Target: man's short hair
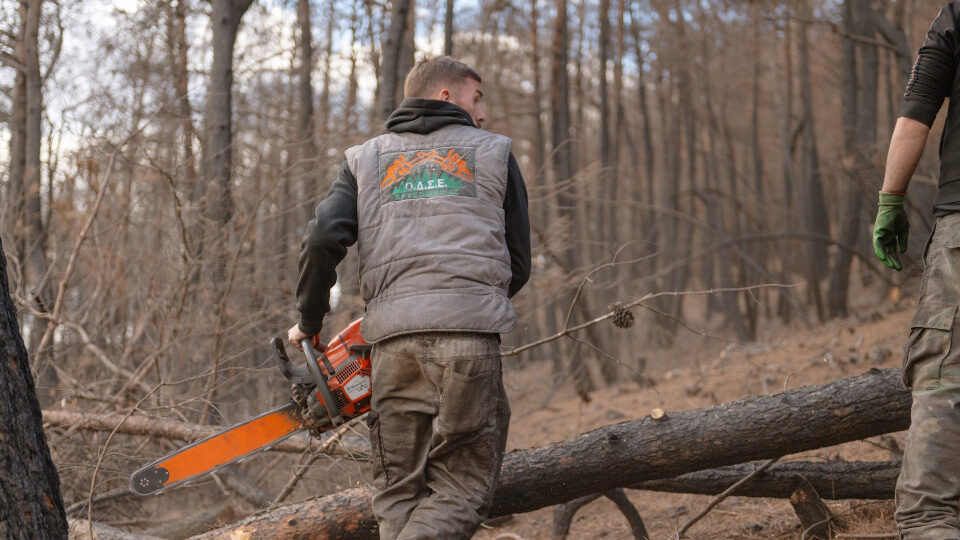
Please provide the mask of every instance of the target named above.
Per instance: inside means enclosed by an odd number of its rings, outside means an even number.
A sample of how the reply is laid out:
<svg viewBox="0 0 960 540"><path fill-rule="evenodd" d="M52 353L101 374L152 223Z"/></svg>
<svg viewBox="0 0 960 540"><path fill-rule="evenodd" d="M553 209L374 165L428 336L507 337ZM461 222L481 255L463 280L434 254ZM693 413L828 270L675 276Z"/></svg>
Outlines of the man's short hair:
<svg viewBox="0 0 960 540"><path fill-rule="evenodd" d="M482 82L481 76L475 69L449 56L440 56L422 60L415 65L406 77L404 87L404 98L427 98L443 84L456 83L468 78L472 78L478 82Z"/></svg>

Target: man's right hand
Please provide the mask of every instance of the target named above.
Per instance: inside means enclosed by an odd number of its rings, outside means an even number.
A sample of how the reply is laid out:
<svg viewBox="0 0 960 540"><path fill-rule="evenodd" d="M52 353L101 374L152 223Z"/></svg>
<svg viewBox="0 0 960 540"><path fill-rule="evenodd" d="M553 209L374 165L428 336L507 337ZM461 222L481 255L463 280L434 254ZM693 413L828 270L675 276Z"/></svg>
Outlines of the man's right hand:
<svg viewBox="0 0 960 540"><path fill-rule="evenodd" d="M288 341L294 345L298 350L303 351L302 346L300 342L304 339L310 338L314 348L322 351L325 348L320 340L320 334L309 335L301 331L299 324L296 324L288 330Z"/></svg>
<svg viewBox="0 0 960 540"><path fill-rule="evenodd" d="M890 193L880 191L879 196L878 211L873 230L873 243L876 255L887 267L900 271L902 267L899 254L906 252L909 234L909 224L904 206L904 194Z"/></svg>

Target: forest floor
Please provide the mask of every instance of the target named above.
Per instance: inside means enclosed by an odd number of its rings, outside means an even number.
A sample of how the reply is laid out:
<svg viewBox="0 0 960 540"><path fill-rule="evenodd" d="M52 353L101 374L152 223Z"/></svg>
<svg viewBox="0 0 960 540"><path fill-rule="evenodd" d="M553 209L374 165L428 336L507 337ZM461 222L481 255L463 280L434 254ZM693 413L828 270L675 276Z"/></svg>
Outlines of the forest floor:
<svg viewBox="0 0 960 540"><path fill-rule="evenodd" d="M902 348L907 336L914 303L906 299L897 299L890 311L836 321L808 330L785 329L765 332L768 337L759 343L737 344L684 336L669 351L644 351L647 361L646 374L654 381L653 387L629 380L590 395L589 404L578 398L569 382L550 396L550 380L544 380L544 368L504 369L513 412L508 449L532 448L568 439L601 426L642 417L659 407L668 412L707 407L749 396L763 395L861 374L871 368L899 367ZM703 539L751 538L756 539L800 539L800 524L787 500L730 496L688 531L684 538ZM626 490L629 497L639 511L652 540L677 538L677 530L711 501L714 497ZM628 524L612 502L603 497L580 509L572 523L569 538L632 539ZM892 501L851 501L825 501L850 524L847 533L895 533ZM515 516L495 527L484 527L475 535L476 540L534 540L550 538L554 506ZM783 457L782 461L801 460L891 460L891 441L902 447L904 432L862 442L856 442Z"/></svg>

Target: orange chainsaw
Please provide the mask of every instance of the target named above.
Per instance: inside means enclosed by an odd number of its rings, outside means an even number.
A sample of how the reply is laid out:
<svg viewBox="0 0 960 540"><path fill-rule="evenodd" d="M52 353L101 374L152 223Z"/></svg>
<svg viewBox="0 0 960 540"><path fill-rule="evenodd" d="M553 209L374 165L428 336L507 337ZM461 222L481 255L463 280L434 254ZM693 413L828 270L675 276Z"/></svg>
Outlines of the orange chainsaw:
<svg viewBox="0 0 960 540"><path fill-rule="evenodd" d="M317 355L308 338L300 342L307 359L306 366L294 366L287 355L282 338L275 337L269 342L283 375L293 384L293 399L288 403L175 451L139 469L131 476L131 491L141 495L149 495L182 484L263 450L305 429L316 436L370 410L371 376L370 345L365 342L360 331L361 319L352 323Z"/></svg>

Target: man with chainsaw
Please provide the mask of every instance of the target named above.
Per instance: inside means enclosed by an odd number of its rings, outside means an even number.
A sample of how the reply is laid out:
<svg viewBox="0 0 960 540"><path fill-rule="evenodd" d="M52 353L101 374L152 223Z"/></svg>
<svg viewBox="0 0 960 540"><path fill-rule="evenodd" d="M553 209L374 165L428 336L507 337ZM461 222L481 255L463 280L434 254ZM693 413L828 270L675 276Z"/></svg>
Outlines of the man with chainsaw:
<svg viewBox="0 0 960 540"><path fill-rule="evenodd" d="M907 85L903 107L892 136L873 234L876 255L890 268L901 270L900 253L906 252L909 229L904 200L908 185L923 152L930 128L945 98L951 98L940 148L939 191L934 208L935 220L934 231L924 250L925 267L919 300L904 355L903 379L912 390L913 404L901 471L896 490L896 520L903 540L960 540L958 505L960 498L960 332L957 311L960 300L960 216L960 70L956 69L960 56L960 2L951 2L943 8L931 27Z"/></svg>
<svg viewBox="0 0 960 540"><path fill-rule="evenodd" d="M367 307L361 329L365 340L373 344L372 402L368 419L373 454L375 494L372 503L382 539L468 539L488 513L505 448L510 411L502 381L498 334L512 331L518 319L509 299L526 283L530 269L530 245L526 190L508 138L479 129L485 118L480 74L449 56L420 61L406 78L403 101L385 123L388 132L347 150L337 178L307 228L301 247L297 303L301 321L287 332L292 344L309 337L317 345L324 315L329 311L329 291L336 281L335 269L351 244L358 243L361 294Z"/></svg>

